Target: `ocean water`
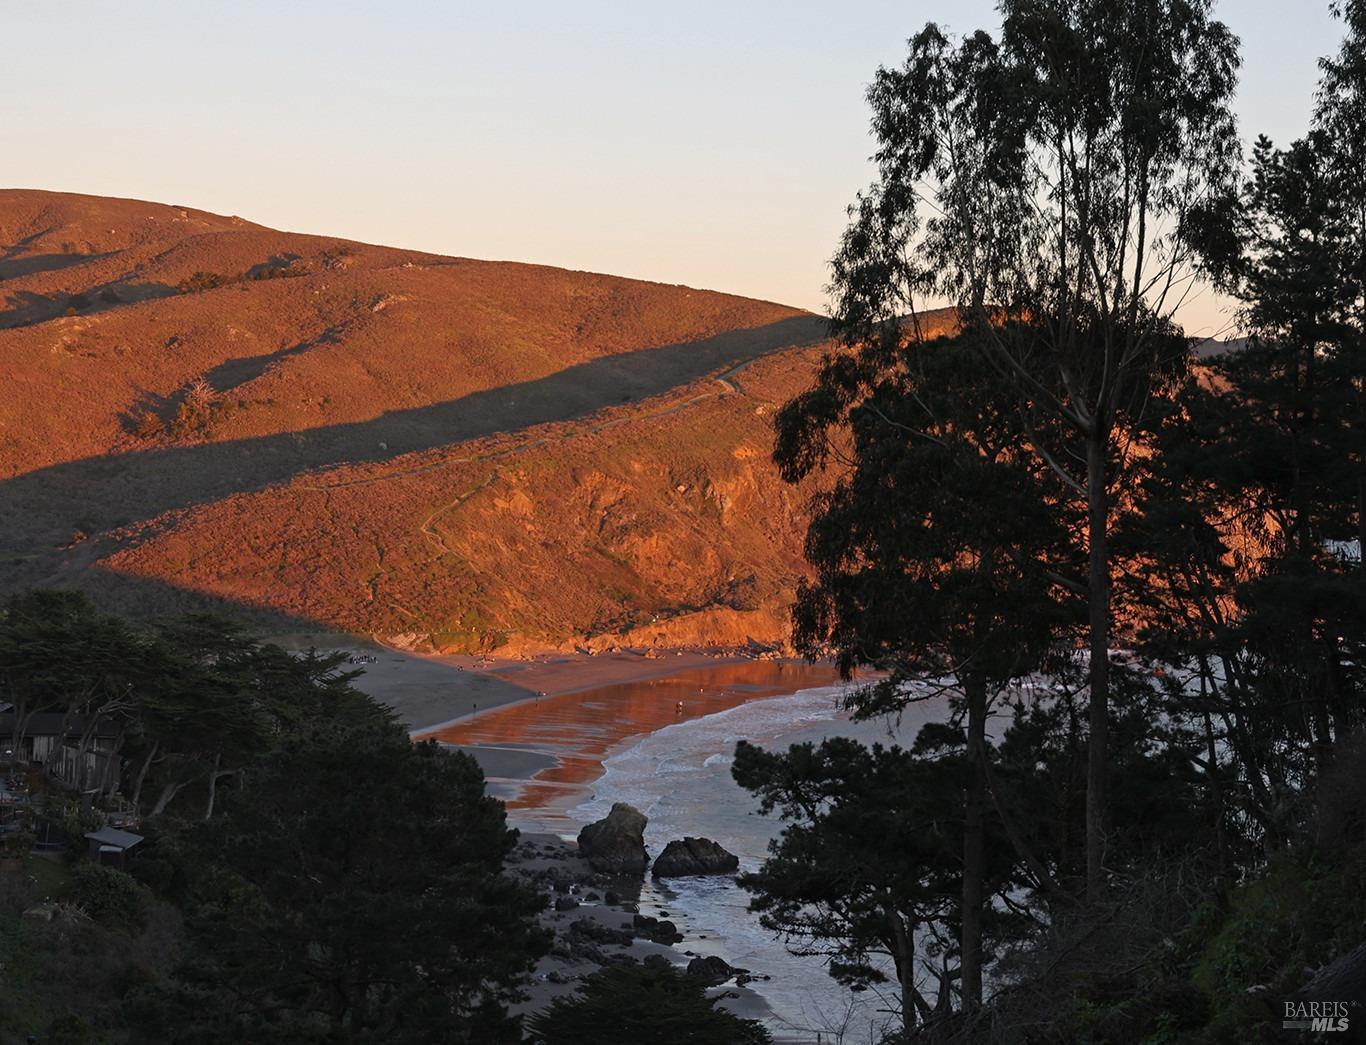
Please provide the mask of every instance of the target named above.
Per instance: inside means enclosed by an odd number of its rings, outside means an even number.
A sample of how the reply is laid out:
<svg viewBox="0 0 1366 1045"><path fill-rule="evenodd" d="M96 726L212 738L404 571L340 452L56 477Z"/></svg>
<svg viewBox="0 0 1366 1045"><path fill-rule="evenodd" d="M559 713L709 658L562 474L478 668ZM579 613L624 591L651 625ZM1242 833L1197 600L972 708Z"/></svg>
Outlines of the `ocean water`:
<svg viewBox="0 0 1366 1045"><path fill-rule="evenodd" d="M709 837L739 857L742 871L757 870L782 826L780 818L760 815L754 798L732 781L730 768L735 744L740 738L770 749L837 736L910 745L922 724L945 717L948 701L940 696L909 707L898 721L853 722L839 707L842 686L806 689L790 695L757 700L723 711L672 725L623 744L604 761L604 773L591 787L591 797L567 810L570 821L580 826L603 817L615 801L629 802L647 815L646 845L656 856L668 841L687 835ZM732 964L772 978L752 984L773 1011L766 1021L776 1036L806 1041L842 1042L854 1045L877 1041L881 1031L892 1019L886 999L875 990L852 994L828 977L822 957L794 955L747 910L749 897L729 876L648 881L640 899L643 914L668 913L688 938L682 947L700 954L717 954Z"/></svg>

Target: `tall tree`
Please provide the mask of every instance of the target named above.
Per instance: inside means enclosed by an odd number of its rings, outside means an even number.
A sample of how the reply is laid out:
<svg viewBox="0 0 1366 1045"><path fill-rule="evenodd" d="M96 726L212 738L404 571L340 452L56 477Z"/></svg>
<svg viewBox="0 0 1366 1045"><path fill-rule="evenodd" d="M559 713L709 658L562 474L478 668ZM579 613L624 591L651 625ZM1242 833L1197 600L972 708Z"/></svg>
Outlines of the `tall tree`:
<svg viewBox="0 0 1366 1045"><path fill-rule="evenodd" d="M961 1000L967 1009L980 1005L982 992L982 926L986 902L984 841L991 812L986 725L993 701L1005 686L1035 669L1075 616L1074 546L1064 520L1064 496L1048 467L1020 450L1023 435L1008 383L982 359L980 339L969 333L923 341L919 324L892 323L848 352L827 359L813 388L780 411L775 456L787 479L799 480L823 462L837 442L843 466L829 491L817 498L805 546L816 576L800 588L794 612L794 642L808 656L834 658L846 676L855 666L871 666L887 674L851 701L862 717L898 711L914 700L944 693L951 678L965 737L957 758L964 778L961 799L952 804L962 820L962 897L955 921L961 925Z"/></svg>
<svg viewBox="0 0 1366 1045"><path fill-rule="evenodd" d="M1366 354L1366 4L1359 0L1340 0L1332 5L1333 12L1343 19L1347 32L1338 54L1323 60L1314 124L1329 146L1330 167L1342 212L1343 249L1342 272L1348 286L1344 351L1355 357L1356 401L1351 415L1354 428L1357 483L1357 518L1358 564L1366 570L1366 377L1362 376Z"/></svg>
<svg viewBox="0 0 1366 1045"><path fill-rule="evenodd" d="M1366 634L1366 574L1349 550L1360 539L1366 342L1363 338L1362 244L1366 241L1366 187L1360 180L1363 72L1360 5L1345 5L1350 34L1338 59L1326 61L1314 123L1307 135L1282 150L1259 138L1246 181L1198 213L1196 241L1208 270L1238 301L1246 340L1204 364L1162 425L1140 516L1153 553L1146 570L1163 581L1144 592L1152 632L1161 634L1174 664L1195 663L1200 689L1190 707L1204 717L1211 777L1217 789L1225 765L1242 814L1251 817L1264 844L1279 846L1295 828L1282 796L1327 769L1338 736L1360 719L1363 692L1361 635Z"/></svg>
<svg viewBox="0 0 1366 1045"><path fill-rule="evenodd" d="M935 296L974 318L987 362L1012 381L1032 451L1048 462L1086 510L1090 660L1087 877L1092 894L1102 885L1105 846L1111 562L1108 540L1118 486L1125 479L1135 428L1153 394L1185 365L1186 346L1173 327L1172 315L1191 287L1192 254L1184 233L1193 208L1232 180L1239 152L1230 105L1238 62L1235 39L1204 0L1002 0L1000 38L979 31L954 43L932 24L914 38L902 69L880 69L870 91L879 177L851 210L852 221L834 261L835 328L845 341L859 341ZM1072 436L1058 453L1047 432L1059 422Z"/></svg>

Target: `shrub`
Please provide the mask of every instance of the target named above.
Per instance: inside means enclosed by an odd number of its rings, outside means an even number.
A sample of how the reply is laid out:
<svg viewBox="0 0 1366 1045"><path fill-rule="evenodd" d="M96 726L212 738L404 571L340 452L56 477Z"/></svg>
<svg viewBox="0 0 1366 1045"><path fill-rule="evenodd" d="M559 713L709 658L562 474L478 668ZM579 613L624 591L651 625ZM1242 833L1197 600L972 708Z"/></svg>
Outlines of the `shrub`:
<svg viewBox="0 0 1366 1045"><path fill-rule="evenodd" d="M188 386L174 416L171 426L173 434L180 437L206 431L213 423L217 394L204 378L198 378Z"/></svg>
<svg viewBox="0 0 1366 1045"><path fill-rule="evenodd" d="M26 831L19 831L6 836L0 846L0 852L5 858L14 859L23 857L33 848L37 840L33 833Z"/></svg>
<svg viewBox="0 0 1366 1045"><path fill-rule="evenodd" d="M772 1040L761 1024L718 1008L706 996L706 980L654 966L610 966L584 980L578 994L554 1000L548 1008L527 1018L526 1027L530 1040L541 1045L629 1045L650 1041L666 1042L683 1041L703 1045L766 1045Z"/></svg>
<svg viewBox="0 0 1366 1045"><path fill-rule="evenodd" d="M217 288L230 281L220 274L198 271L176 285L179 293L184 294L199 292Z"/></svg>
<svg viewBox="0 0 1366 1045"><path fill-rule="evenodd" d="M152 411L148 410L142 412L137 419L134 428L134 434L138 437L144 439L153 439L162 435L165 431L166 426L161 417Z"/></svg>
<svg viewBox="0 0 1366 1045"><path fill-rule="evenodd" d="M124 928L135 929L141 928L145 921L147 905L147 895L143 886L125 872L93 862L86 862L77 866L72 872L72 897L96 921Z"/></svg>

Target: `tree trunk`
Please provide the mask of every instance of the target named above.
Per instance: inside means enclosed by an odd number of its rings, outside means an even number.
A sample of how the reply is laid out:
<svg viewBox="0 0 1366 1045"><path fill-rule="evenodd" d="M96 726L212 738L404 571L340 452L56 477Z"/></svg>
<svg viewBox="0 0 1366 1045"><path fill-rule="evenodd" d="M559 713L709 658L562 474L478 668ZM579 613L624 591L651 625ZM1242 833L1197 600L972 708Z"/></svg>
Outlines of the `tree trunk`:
<svg viewBox="0 0 1366 1045"><path fill-rule="evenodd" d="M904 1030L908 1037L920 1022L920 1010L923 1003L914 985L915 960L913 931L908 930L899 914L895 910L887 909L886 914L892 929L894 963L899 985Z"/></svg>
<svg viewBox="0 0 1366 1045"><path fill-rule="evenodd" d="M1086 807L1086 857L1088 898L1095 899L1102 890L1106 824L1108 759L1108 712L1110 585L1108 542L1109 506L1107 480L1107 437L1101 424L1096 421L1097 433L1087 438L1087 480L1089 563L1088 596L1090 661L1089 666L1089 738Z"/></svg>
<svg viewBox="0 0 1366 1045"><path fill-rule="evenodd" d="M215 755L213 765L208 775L206 808L203 819L207 822L211 818L215 802L217 781L220 774L218 768L221 763L221 752Z"/></svg>
<svg viewBox="0 0 1366 1045"><path fill-rule="evenodd" d="M160 815L179 792L186 786L186 782L177 782L173 781L166 784L148 816L148 820Z"/></svg>
<svg viewBox="0 0 1366 1045"><path fill-rule="evenodd" d="M985 728L987 697L985 680L966 677L964 684L968 712L966 758L967 775L964 814L963 863L961 929L961 986L963 1011L972 1011L980 1007L982 996L982 923L984 896L984 824L987 793L985 774Z"/></svg>
<svg viewBox="0 0 1366 1045"><path fill-rule="evenodd" d="M17 764L24 739L29 725L33 716L36 712L36 708L29 708L26 701L15 703L15 731L13 739L13 757L11 761L11 767ZM29 761L25 760L26 769Z"/></svg>
<svg viewBox="0 0 1366 1045"><path fill-rule="evenodd" d="M146 776L159 748L159 741L155 741L138 771L131 801L135 813L140 813L140 799Z"/></svg>
<svg viewBox="0 0 1366 1045"><path fill-rule="evenodd" d="M221 754L215 757L214 769L210 773L208 779L208 793L205 812L203 818L207 823L212 817L215 806L217 786L218 780L224 777L229 777L237 775L241 769L223 770L217 768L221 760Z"/></svg>

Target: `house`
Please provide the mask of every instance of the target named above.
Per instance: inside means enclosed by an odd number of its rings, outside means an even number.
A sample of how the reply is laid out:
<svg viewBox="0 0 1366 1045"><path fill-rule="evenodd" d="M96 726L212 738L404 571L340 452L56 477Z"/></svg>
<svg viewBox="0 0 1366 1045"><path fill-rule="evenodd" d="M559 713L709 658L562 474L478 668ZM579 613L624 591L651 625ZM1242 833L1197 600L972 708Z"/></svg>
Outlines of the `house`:
<svg viewBox="0 0 1366 1045"><path fill-rule="evenodd" d="M22 723L12 711L0 712L0 764L22 764L42 766L53 779L76 789L117 788L122 759L116 754L117 726L111 719L103 718L95 722L85 751L81 752L81 740L91 725L89 716L68 716L58 713L40 712L29 715Z"/></svg>

